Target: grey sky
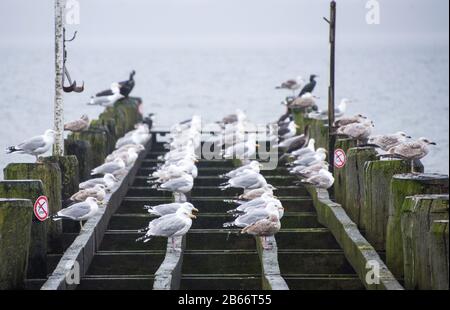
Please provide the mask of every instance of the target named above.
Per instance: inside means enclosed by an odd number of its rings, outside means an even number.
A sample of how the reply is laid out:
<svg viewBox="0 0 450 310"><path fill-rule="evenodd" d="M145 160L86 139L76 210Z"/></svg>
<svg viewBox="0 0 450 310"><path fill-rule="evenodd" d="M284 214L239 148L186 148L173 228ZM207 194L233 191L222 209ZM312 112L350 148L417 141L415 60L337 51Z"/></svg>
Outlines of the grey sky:
<svg viewBox="0 0 450 310"><path fill-rule="evenodd" d="M190 46L207 45L243 46L256 44L275 45L285 42L297 43L312 42L314 38L322 38L327 32L327 27L320 17L328 14L329 1L325 0L79 0L81 7L81 23L77 28L83 36L83 42L93 46L108 41L118 42L139 41L146 45ZM387 40L400 41L409 39L448 43L449 23L449 0L379 0L381 7L381 24L376 26L366 24L365 19L366 12L365 5L367 0L339 0L338 5L338 30L342 40L350 40L357 37L366 42L373 40ZM28 40L39 41L46 45L51 44L53 28L53 0L0 0L0 35L2 44L16 43L25 45Z"/></svg>

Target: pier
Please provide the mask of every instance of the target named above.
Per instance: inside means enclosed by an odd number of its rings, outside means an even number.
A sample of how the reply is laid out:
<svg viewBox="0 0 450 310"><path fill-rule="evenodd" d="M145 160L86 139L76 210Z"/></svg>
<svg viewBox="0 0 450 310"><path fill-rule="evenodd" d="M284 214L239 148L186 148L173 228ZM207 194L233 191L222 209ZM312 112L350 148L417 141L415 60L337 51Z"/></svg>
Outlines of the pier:
<svg viewBox="0 0 450 310"><path fill-rule="evenodd" d="M224 229L221 224L233 218L227 212L232 206L226 202L242 192L231 189L222 192L218 186L224 181L218 177L236 167L236 160L215 159L209 160L200 158L197 164L199 173L188 199L201 211L186 237L156 238L148 243L134 242L139 236L138 230L145 227L153 217L143 209L143 205L154 205L174 201L171 193L150 188L147 177L158 165L158 157L165 154L168 131L152 129L152 138L115 189L105 199L106 205L80 229L78 225L66 220L60 222L38 221L32 213L32 205L39 196L47 195L51 212L61 209L63 201L77 190L79 182L87 179L91 168L103 162L104 157L112 151L115 142L144 117L139 113L140 98L130 98L118 102L93 121L88 131L69 135L66 139L66 155L35 164L10 164L4 169L6 181L0 182L0 219L17 218L13 226L1 226L3 239L12 234L21 239L22 248L6 243L1 262L13 258L14 268L1 266L2 288L42 289L46 290L69 289L167 289L338 290L383 289L388 290L448 288L448 248L444 245L448 237L448 176L433 174L409 175L409 164L399 160L380 161L375 156L371 147L356 147L355 141L338 139L335 146L347 152L347 164L336 172L336 182L332 191L317 189L307 185L297 185L297 178L289 174L284 165L280 164L274 170L261 170L268 182L277 188L276 195L285 208L281 231L274 237L263 238L241 235L237 229ZM327 122L307 119L302 111L294 110L294 115L301 133L308 126L311 136L321 145L328 145ZM368 275L375 264L379 273L368 282ZM80 281L68 281L75 270ZM263 242L271 247L262 247Z"/></svg>

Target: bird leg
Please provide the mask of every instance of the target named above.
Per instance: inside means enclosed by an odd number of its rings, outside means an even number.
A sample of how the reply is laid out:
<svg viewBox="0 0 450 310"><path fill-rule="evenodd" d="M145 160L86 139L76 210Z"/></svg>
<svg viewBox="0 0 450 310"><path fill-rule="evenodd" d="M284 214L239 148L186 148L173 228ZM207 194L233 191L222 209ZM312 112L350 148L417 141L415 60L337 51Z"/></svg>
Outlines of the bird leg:
<svg viewBox="0 0 450 310"><path fill-rule="evenodd" d="M83 225L81 220L79 223L80 223L80 230L84 229L83 228Z"/></svg>
<svg viewBox="0 0 450 310"><path fill-rule="evenodd" d="M415 160L411 160L411 172L412 174L416 174L415 170L414 161Z"/></svg>

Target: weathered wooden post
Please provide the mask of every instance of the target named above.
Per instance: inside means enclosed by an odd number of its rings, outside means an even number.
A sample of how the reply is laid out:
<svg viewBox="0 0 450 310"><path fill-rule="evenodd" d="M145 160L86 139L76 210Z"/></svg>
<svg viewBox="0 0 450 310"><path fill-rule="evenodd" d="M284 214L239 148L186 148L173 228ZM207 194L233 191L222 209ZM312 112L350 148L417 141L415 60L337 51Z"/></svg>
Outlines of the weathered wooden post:
<svg viewBox="0 0 450 310"><path fill-rule="evenodd" d="M411 290L416 289L425 290L429 290L433 289L432 284L430 262L430 254L429 233L433 222L439 220L448 220L449 204L448 195L418 195L414 196L406 197L402 207L401 222L401 227L403 244L404 262L404 278L405 288ZM445 272L446 267L441 265L441 272Z"/></svg>
<svg viewBox="0 0 450 310"><path fill-rule="evenodd" d="M402 208L404 201L407 196L411 196L423 194L448 194L448 176L436 174L400 174L393 177L391 184L389 210L389 215L387 227L386 244L386 263L394 275L400 279L404 277L404 264L403 243L401 229L401 220Z"/></svg>
<svg viewBox="0 0 450 310"><path fill-rule="evenodd" d="M71 133L65 141L65 148L66 156L72 155L77 158L78 165L79 181L81 182L86 180L90 178L90 172L92 167L91 162L92 164L92 149L88 141L80 140L75 140Z"/></svg>
<svg viewBox="0 0 450 310"><path fill-rule="evenodd" d="M335 180L334 187L334 194L336 202L340 204L344 204L346 200L346 158L334 158L335 164L331 163L335 167L334 171L334 176ZM336 141L335 150L342 149L343 153L342 157L347 157L347 153L350 148L355 147L357 143L356 140L350 139L340 139ZM329 159L333 158L329 153ZM337 165L337 162L342 163Z"/></svg>
<svg viewBox="0 0 450 310"><path fill-rule="evenodd" d="M401 160L377 160L367 162L364 168L365 172L364 181L365 196L364 194L365 204L365 211L363 214L363 226L365 227L366 237L371 244L379 251L385 251L387 225L389 214L390 190L392 177L397 174L408 173L411 169L409 163ZM416 171L423 172L424 166L418 161L415 168Z"/></svg>
<svg viewBox="0 0 450 310"><path fill-rule="evenodd" d="M345 169L346 174L345 179L345 200L343 206L350 218L357 224L360 229L365 229L364 215L367 211L365 207L365 197L364 167L366 163L377 159L377 153L375 149L371 147L357 147L355 148L350 148L347 153L347 161Z"/></svg>
<svg viewBox="0 0 450 310"><path fill-rule="evenodd" d="M58 164L61 171L62 181L62 190L61 195L63 200L69 199L73 193L78 192L79 178L79 174L78 161L76 156L71 155L67 156L53 156L44 158L43 161L45 162Z"/></svg>
<svg viewBox="0 0 450 310"><path fill-rule="evenodd" d="M24 282L26 277L28 257L30 242L31 225L33 210L31 201L26 199L8 199L0 198L0 290L19 289L24 287Z"/></svg>
<svg viewBox="0 0 450 310"><path fill-rule="evenodd" d="M61 210L61 171L58 165L54 163L10 163L4 170L4 176L5 180L41 180L43 184L46 195L48 199L50 213L53 214ZM61 237L62 233L62 225L60 221L46 221L48 236L48 246L50 252L59 252L63 250Z"/></svg>
<svg viewBox="0 0 450 310"><path fill-rule="evenodd" d="M108 149L109 148L108 141L107 131L103 129L91 128L87 130L82 132L74 133L71 139L76 140L86 141L89 143L91 150L91 160L89 163L89 174L91 169L104 163L105 157L109 154Z"/></svg>
<svg viewBox="0 0 450 310"><path fill-rule="evenodd" d="M449 290L449 220L439 220L432 223L429 235L430 260L431 278L431 285L434 290Z"/></svg>
<svg viewBox="0 0 450 310"><path fill-rule="evenodd" d="M40 221L34 216L30 217L31 225L31 237L29 251L27 278L45 278L47 275L47 228L45 223ZM41 196L45 195L44 188L41 180L11 180L9 181L0 181L0 197L4 198L13 199L19 198L22 199L28 199L33 203Z"/></svg>

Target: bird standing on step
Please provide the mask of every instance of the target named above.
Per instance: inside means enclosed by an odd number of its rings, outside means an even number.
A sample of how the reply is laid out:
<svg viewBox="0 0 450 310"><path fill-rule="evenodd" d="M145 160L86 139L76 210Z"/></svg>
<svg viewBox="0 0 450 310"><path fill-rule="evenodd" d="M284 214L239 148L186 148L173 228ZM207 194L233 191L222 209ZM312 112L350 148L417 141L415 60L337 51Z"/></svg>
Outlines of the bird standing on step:
<svg viewBox="0 0 450 310"><path fill-rule="evenodd" d="M83 228L82 222L87 220L92 217L98 212L99 208L99 201L93 197L89 197L83 202L76 203L72 205L57 212L57 214L51 216L52 219L56 221L62 219L66 219L80 222L80 228Z"/></svg>
<svg viewBox="0 0 450 310"><path fill-rule="evenodd" d="M229 181L224 183L219 187L221 190L225 190L228 188L241 188L245 190L250 189L254 189L266 186L267 182L265 178L259 173L252 171L246 171L246 172L228 180Z"/></svg>
<svg viewBox="0 0 450 310"><path fill-rule="evenodd" d="M105 185L106 189L110 190L116 185L119 180L113 175L109 173L106 173L103 177L99 178L90 179L79 184L79 188L82 189L86 189L91 188L96 186L94 185L100 184Z"/></svg>
<svg viewBox="0 0 450 310"><path fill-rule="evenodd" d="M328 189L332 187L334 183L334 178L332 174L327 170L326 169L322 169L316 174L311 176L311 177L301 180L301 183L305 184L309 184L315 187L315 188L324 189Z"/></svg>
<svg viewBox="0 0 450 310"><path fill-rule="evenodd" d="M91 175L102 174L111 173L111 174L118 170L125 168L126 166L125 162L120 158L116 158L114 161L105 163L91 170Z"/></svg>
<svg viewBox="0 0 450 310"><path fill-rule="evenodd" d="M152 238L157 236L170 238L184 235L188 232L192 225L192 220L197 217L184 208L179 208L175 213L164 215L150 222L147 228L140 231L141 232L145 232L145 235L135 240L140 241L147 242L151 240Z"/></svg>
<svg viewBox="0 0 450 310"><path fill-rule="evenodd" d="M84 201L89 197L93 197L97 199L98 201L102 202L104 199L106 195L106 186L102 184L96 184L94 187L81 190L80 190L74 194L70 197L70 200L76 202L80 202Z"/></svg>
<svg viewBox="0 0 450 310"><path fill-rule="evenodd" d="M15 146L11 146L6 149L6 154L14 153L21 154L27 154L32 155L36 157L36 162L40 162L38 156L47 152L51 148L55 141L55 131L48 128L43 135L33 137Z"/></svg>
<svg viewBox="0 0 450 310"><path fill-rule="evenodd" d="M191 211L199 212L199 210L192 205L192 204L188 202L183 202L185 203L176 203L162 204L154 206L144 206L144 210L145 209L151 214L157 216L164 216L164 215L176 213L181 207L191 213L193 212Z"/></svg>
<svg viewBox="0 0 450 310"><path fill-rule="evenodd" d="M273 196L273 191L277 190L275 187L270 184L267 184L267 185L254 189L245 191L244 193L238 196L238 199L243 200L251 200L259 197L266 193L267 193Z"/></svg>
<svg viewBox="0 0 450 310"><path fill-rule="evenodd" d="M258 236L263 238L263 248L267 250L271 248L267 246L266 236L273 236L280 231L281 227L281 223L279 218L275 214L271 214L266 218L259 220L253 224L247 226L241 230L241 234L249 234L254 236Z"/></svg>

